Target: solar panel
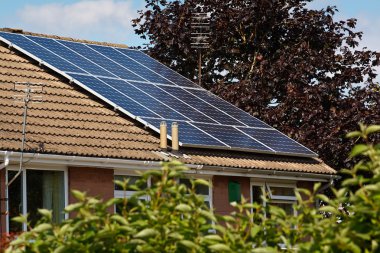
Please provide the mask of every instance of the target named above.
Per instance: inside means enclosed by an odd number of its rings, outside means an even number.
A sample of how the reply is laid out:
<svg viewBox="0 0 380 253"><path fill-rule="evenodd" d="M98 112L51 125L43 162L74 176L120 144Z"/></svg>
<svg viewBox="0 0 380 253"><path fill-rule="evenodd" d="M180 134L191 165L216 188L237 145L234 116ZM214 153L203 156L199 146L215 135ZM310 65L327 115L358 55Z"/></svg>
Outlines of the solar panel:
<svg viewBox="0 0 380 253"><path fill-rule="evenodd" d="M0 32L0 40L8 44L68 78L116 108L148 126L155 131L159 131L160 122L165 121L169 124L177 121L180 129L179 134L181 146L223 149L241 150L253 152L302 156L316 156L316 154L263 122L198 86L194 83L140 51L123 48L111 47L33 36ZM167 135L170 139L171 131L169 126Z"/></svg>

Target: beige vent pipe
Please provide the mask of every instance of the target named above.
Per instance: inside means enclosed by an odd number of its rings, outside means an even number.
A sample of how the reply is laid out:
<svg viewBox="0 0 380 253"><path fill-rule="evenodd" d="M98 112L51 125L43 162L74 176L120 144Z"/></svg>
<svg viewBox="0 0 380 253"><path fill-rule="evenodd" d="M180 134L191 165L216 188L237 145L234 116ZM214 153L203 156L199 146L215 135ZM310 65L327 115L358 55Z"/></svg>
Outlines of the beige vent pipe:
<svg viewBox="0 0 380 253"><path fill-rule="evenodd" d="M168 149L167 148L167 125L165 121L162 121L160 124L160 148L164 150Z"/></svg>
<svg viewBox="0 0 380 253"><path fill-rule="evenodd" d="M178 128L178 124L177 122L173 122L172 125L172 151L174 151L174 152L179 150L179 143L178 130L179 132Z"/></svg>

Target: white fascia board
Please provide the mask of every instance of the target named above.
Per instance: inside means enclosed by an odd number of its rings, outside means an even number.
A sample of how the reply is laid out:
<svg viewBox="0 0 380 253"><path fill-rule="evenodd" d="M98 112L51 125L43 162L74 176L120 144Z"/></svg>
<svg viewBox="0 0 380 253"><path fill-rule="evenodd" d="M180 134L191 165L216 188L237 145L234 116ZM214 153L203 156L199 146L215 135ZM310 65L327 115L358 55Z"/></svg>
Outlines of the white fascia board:
<svg viewBox="0 0 380 253"><path fill-rule="evenodd" d="M101 168L135 170L140 170L159 169L161 166L161 162L156 161L106 158L88 157L82 156L71 156L48 154L34 153L24 153L24 158L28 163L41 164L50 164L72 166ZM208 175L217 175L230 176L245 177L269 179L278 179L303 181L326 182L330 180L340 178L336 175L309 173L293 172L273 170L247 169L213 166L215 167L207 167L203 165L184 164L191 169L185 173L191 174ZM12 151L0 151L0 155L7 156L10 162L19 162L19 160L21 153Z"/></svg>

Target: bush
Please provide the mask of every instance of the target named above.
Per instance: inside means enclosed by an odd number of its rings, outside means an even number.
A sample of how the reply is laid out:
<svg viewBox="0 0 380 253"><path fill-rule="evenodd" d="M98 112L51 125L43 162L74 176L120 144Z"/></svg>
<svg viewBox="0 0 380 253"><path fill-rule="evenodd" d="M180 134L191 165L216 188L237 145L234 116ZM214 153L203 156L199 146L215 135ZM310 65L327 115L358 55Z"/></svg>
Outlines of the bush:
<svg viewBox="0 0 380 253"><path fill-rule="evenodd" d="M195 194L195 187L199 184L209 184L203 180L194 180L190 189L175 180L182 176L186 167L177 162L163 163L162 171L149 171L143 174L140 181L130 186L127 181L117 183L124 189L131 188L137 191L131 198L113 199L105 202L89 197L84 192L72 191L78 202L67 207L64 211L75 214L75 218L69 219L58 225L52 223L50 210L39 210L43 218L29 231L21 234L5 252L190 252L356 252L379 252L380 223L380 146L368 143L355 145L350 156L362 158L351 170L343 170L347 176L340 189L333 189L334 199L318 193L319 184L315 185L312 192L299 188L296 193L298 201L295 206L298 216L287 215L281 208L269 205L265 207L257 203L249 203L243 199L241 203L233 203L236 211L226 216L216 216L204 203L202 197ZM361 131L350 133L348 137L368 140L369 133L380 132L380 126L361 126ZM121 206L121 214L112 214L107 211L116 204ZM149 177L155 182L149 189L144 187ZM317 210L314 206L315 201L321 201L325 204ZM27 218L20 216L16 221L28 223ZM140 200L142 196L148 197L149 201Z"/></svg>

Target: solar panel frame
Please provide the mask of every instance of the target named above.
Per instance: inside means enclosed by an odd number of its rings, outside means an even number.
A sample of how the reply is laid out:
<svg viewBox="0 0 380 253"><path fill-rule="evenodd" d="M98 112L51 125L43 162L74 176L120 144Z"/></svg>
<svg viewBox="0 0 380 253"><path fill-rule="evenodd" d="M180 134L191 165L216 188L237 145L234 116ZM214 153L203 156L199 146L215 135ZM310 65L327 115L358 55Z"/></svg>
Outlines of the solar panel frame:
<svg viewBox="0 0 380 253"><path fill-rule="evenodd" d="M135 115L131 113L117 104L90 88L85 84L73 78L73 75L85 76L97 78L97 76L92 75L77 66L74 63L68 62L85 72L77 73L63 71L59 69L30 52L2 37L3 34L8 32L0 32L0 40L12 47L43 65L49 68L73 82L101 99L123 113L149 127L154 131L159 132L159 129L148 121L152 119ZM195 96L192 92L200 93L201 91L209 96L220 100L237 110L254 119L263 123L269 127L261 128L266 130L271 129L283 135L281 132L267 125L263 122L245 112L239 108L237 108L208 91L201 88L193 87L179 86L184 90ZM249 152L264 153L278 154L290 156L315 157L318 156L314 152L288 137L291 141L304 148L309 152L307 153L302 153L272 152L268 152L264 150L255 150L251 148L238 148L232 147L232 150L240 150ZM231 149L231 146L228 145L219 140L219 141L225 145L219 146L207 146L208 148ZM240 125L234 127L251 139L255 139L254 138L240 129L245 127ZM204 145L194 145L180 142L181 146L197 147L204 148ZM221 111L218 107L201 98L198 98L208 103ZM182 121L191 125L199 122ZM53 52L50 53L56 55L66 61L68 61ZM156 86L163 85L171 86L166 84L155 84ZM36 44L50 52L50 51L37 43ZM20 34L19 36L22 36L28 39L25 35ZM256 127L246 127L250 129ZM172 137L168 135L168 140ZM154 118L160 120L162 118ZM260 129L260 126L255 128ZM85 43L79 43L85 45ZM214 139L218 139L212 136Z"/></svg>

